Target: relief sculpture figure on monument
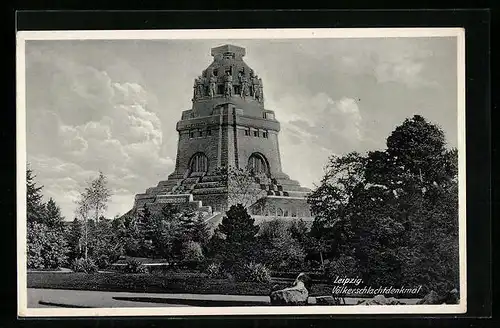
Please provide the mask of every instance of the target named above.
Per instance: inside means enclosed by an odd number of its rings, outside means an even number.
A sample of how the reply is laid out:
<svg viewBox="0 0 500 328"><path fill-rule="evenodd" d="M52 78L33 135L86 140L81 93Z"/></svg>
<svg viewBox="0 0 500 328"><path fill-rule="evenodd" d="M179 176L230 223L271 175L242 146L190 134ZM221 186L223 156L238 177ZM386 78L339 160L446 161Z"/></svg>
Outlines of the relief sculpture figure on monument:
<svg viewBox="0 0 500 328"><path fill-rule="evenodd" d="M257 75L255 75L252 79L252 92L254 99L260 100L260 92L259 79Z"/></svg>
<svg viewBox="0 0 500 328"><path fill-rule="evenodd" d="M226 71L226 74L224 78L224 94L226 98L232 97L233 93L232 77L229 71Z"/></svg>
<svg viewBox="0 0 500 328"><path fill-rule="evenodd" d="M209 79L209 94L212 99L216 94L216 85L217 79L213 73L212 71L210 78Z"/></svg>
<svg viewBox="0 0 500 328"><path fill-rule="evenodd" d="M263 90L263 86L262 79L260 78L257 80L259 81L258 85L259 93L258 91L259 96L258 100L261 102L265 101L264 100Z"/></svg>
<svg viewBox="0 0 500 328"><path fill-rule="evenodd" d="M204 87L203 82L201 76L200 76L195 79L193 87L194 89L194 99L198 99L204 96Z"/></svg>
<svg viewBox="0 0 500 328"><path fill-rule="evenodd" d="M248 82L247 78L243 75L241 75L240 84L241 84L240 95L242 97L248 96L249 90L248 86Z"/></svg>
<svg viewBox="0 0 500 328"><path fill-rule="evenodd" d="M193 99L198 99L199 97L198 83L198 79L197 78L194 80L193 89Z"/></svg>
<svg viewBox="0 0 500 328"><path fill-rule="evenodd" d="M204 77L203 79L200 75L197 80L198 97L203 97L205 93L204 86Z"/></svg>

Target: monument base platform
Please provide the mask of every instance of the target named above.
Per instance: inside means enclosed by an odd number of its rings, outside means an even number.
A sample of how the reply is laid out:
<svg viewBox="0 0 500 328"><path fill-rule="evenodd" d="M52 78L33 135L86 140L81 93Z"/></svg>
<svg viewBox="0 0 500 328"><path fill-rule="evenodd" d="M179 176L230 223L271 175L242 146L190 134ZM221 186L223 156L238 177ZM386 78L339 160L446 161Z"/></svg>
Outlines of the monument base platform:
<svg viewBox="0 0 500 328"><path fill-rule="evenodd" d="M135 199L134 208L140 210L145 205L152 210L160 210L166 204L174 204L186 209L203 212L209 215L216 213L223 213L235 202L234 198L230 197L228 185L228 177L224 175L202 173L183 178L171 177L167 180L159 182L157 186L147 189L145 193L136 195ZM282 174L278 177L270 176L255 176L251 184L245 187L245 192L252 193L253 200L248 208L251 215L275 217L302 218L307 218L311 217L307 200L309 189L301 186L297 181L290 179L286 174Z"/></svg>

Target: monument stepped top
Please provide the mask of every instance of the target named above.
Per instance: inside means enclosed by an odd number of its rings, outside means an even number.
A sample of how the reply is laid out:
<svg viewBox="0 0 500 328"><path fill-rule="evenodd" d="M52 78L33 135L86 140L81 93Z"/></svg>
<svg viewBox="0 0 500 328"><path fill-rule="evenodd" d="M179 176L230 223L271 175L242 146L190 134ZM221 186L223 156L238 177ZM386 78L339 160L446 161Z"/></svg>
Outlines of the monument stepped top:
<svg viewBox="0 0 500 328"><path fill-rule="evenodd" d="M217 56L232 55L239 58L245 56L246 52L245 48L229 44L228 44L212 48L211 51L211 55L215 57Z"/></svg>
<svg viewBox="0 0 500 328"><path fill-rule="evenodd" d="M237 102L240 108L248 115L258 117L263 117L264 103L264 92L262 79L247 65L243 59L246 53L245 48L230 44L225 44L210 49L213 57L213 62L206 67L199 76L194 79L193 88L193 102L192 113L194 117L198 117L211 116L214 110L217 106L231 102Z"/></svg>

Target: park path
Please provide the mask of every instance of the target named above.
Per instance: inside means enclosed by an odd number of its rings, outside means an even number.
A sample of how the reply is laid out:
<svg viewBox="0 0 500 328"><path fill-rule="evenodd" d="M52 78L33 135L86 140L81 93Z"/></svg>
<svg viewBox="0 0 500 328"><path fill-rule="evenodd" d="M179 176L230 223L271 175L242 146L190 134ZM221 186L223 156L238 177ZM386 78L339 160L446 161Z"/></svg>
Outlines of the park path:
<svg viewBox="0 0 500 328"><path fill-rule="evenodd" d="M199 294L176 294L154 293L111 292L95 291L66 290L60 289L46 289L28 288L28 308L53 307L134 307L159 307L182 306L200 306L204 303L222 304L226 303L244 303L258 305L263 305L269 301L269 297L265 296L229 295Z"/></svg>
<svg viewBox="0 0 500 328"><path fill-rule="evenodd" d="M54 289L46 289L28 288L28 308L57 307L68 307L107 308L148 307L201 306L256 306L269 305L269 296L233 295L207 294L189 294L116 292L74 290ZM346 298L346 304L351 305L355 305L359 301L366 298ZM407 304L415 304L419 299L399 299ZM315 297L309 297L309 304L316 304Z"/></svg>

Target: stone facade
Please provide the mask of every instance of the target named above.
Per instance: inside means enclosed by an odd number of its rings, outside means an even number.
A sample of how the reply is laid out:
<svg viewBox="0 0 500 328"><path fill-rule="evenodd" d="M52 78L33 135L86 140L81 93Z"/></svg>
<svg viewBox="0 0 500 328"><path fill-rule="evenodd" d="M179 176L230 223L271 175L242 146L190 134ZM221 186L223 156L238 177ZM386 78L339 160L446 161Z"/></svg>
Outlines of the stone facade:
<svg viewBox="0 0 500 328"><path fill-rule="evenodd" d="M246 49L229 44L212 49L213 62L195 80L193 87L192 109L183 111L176 127L179 135L175 169L165 181L160 181L157 186L148 189L145 193L136 195L134 209L140 208L145 204L157 205L166 202L179 202L178 194L192 196L184 203L197 204L198 208L210 212L223 212L230 206L229 201L227 176L221 175L220 167L252 170L255 174L252 188L259 190L254 204L249 207L252 214L262 216L311 217L305 197L309 191L282 171L278 137L280 126L273 111L264 108L263 82L243 60Z"/></svg>

